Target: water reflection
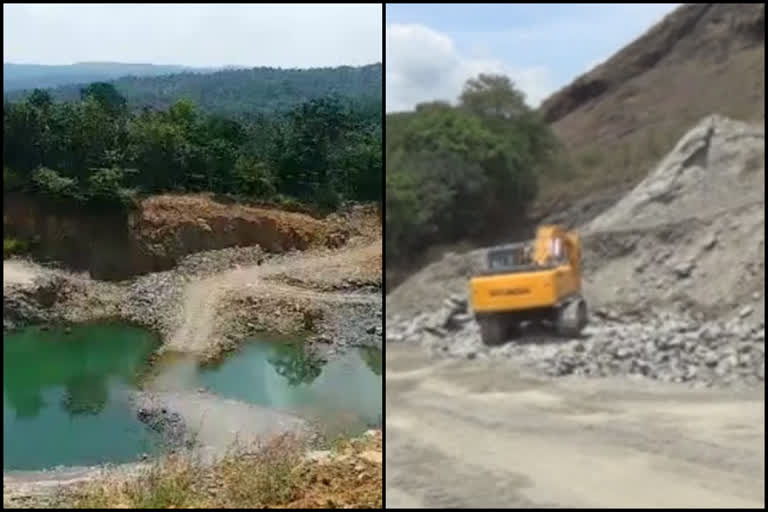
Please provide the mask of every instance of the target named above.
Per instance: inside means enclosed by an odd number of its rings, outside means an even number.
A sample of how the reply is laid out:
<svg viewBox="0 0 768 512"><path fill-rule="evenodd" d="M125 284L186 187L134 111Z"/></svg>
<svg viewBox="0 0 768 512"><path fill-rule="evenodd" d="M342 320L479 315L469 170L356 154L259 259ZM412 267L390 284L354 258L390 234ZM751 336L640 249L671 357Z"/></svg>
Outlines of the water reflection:
<svg viewBox="0 0 768 512"><path fill-rule="evenodd" d="M310 350L305 350L302 340L259 339L243 344L239 350L214 367L199 369L198 382L211 392L234 399L279 409L310 418L336 432L352 433L382 425L382 381L383 359L381 351L374 349L352 349L325 360Z"/></svg>
<svg viewBox="0 0 768 512"><path fill-rule="evenodd" d="M378 376L382 376L383 370L383 353L380 349L368 348L360 348L361 357L371 371Z"/></svg>
<svg viewBox="0 0 768 512"><path fill-rule="evenodd" d="M5 392L5 398L12 406L18 418L33 418L38 416L46 404L43 399L38 389L9 389L6 385Z"/></svg>
<svg viewBox="0 0 768 512"><path fill-rule="evenodd" d="M109 393L106 379L100 375L86 375L72 378L65 386L65 392L62 401L62 406L71 416L80 415L96 415L103 411L109 399Z"/></svg>
<svg viewBox="0 0 768 512"><path fill-rule="evenodd" d="M61 329L43 330L31 328L4 334L3 380L4 384L4 428L3 457L5 469L38 469L59 465L85 465L135 460L139 453L153 451L152 436L137 419L128 401L129 392L135 388L135 372L142 367L148 356L156 346L157 340L150 332L128 326L112 325L75 326L69 334Z"/></svg>
<svg viewBox="0 0 768 512"><path fill-rule="evenodd" d="M32 328L10 333L4 335L4 400L6 408L10 407L18 418L35 418L49 405L43 398L47 391L55 391L62 395L58 402L63 409L71 415L95 415L103 411L110 398L110 388L109 379L114 377L128 385L134 374L154 347L153 337L145 331L122 326L90 326L73 329L69 334L62 329L44 330Z"/></svg>
<svg viewBox="0 0 768 512"><path fill-rule="evenodd" d="M266 359L273 367L276 373L284 377L290 386L307 385L311 385L315 380L321 374L326 361L314 354L301 348L286 344L284 345L275 345L274 354Z"/></svg>

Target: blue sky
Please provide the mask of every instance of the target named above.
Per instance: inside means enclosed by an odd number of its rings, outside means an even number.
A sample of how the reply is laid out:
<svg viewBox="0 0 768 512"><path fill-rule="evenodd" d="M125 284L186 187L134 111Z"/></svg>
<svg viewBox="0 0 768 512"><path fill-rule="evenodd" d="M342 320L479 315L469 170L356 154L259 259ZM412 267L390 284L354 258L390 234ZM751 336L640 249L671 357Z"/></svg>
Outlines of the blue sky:
<svg viewBox="0 0 768 512"><path fill-rule="evenodd" d="M387 98L387 111L410 110L417 102L435 99L454 100L466 79L480 72L502 72L510 75L527 95L530 103L535 106L544 98L637 38L680 4L390 4L386 6Z"/></svg>

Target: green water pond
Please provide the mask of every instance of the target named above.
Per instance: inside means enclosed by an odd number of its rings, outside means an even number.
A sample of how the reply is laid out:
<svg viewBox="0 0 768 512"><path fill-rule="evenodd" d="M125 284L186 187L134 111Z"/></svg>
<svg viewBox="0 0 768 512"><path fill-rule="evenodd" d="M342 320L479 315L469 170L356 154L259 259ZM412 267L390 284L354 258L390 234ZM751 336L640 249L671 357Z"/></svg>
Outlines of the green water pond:
<svg viewBox="0 0 768 512"><path fill-rule="evenodd" d="M201 388L220 396L288 411L322 424L329 433L354 434L381 423L382 405L382 356L379 350L350 350L328 361L308 356L301 346L301 340L270 337L248 340L241 348L214 366L201 368L187 356L169 354L160 359L147 373L148 358L159 345L158 337L146 330L128 325L103 324L76 326L70 329L32 327L4 334L4 470L33 470L61 465L72 466L127 462L160 449L158 439L137 418L129 400L130 393L140 388L195 391Z"/></svg>

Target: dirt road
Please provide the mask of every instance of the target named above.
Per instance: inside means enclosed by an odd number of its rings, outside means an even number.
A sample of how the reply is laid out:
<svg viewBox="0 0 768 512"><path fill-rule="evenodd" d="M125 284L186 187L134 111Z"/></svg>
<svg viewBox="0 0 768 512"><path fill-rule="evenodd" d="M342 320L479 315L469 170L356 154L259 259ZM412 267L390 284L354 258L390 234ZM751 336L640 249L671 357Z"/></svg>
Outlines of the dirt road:
<svg viewBox="0 0 768 512"><path fill-rule="evenodd" d="M353 270L358 266L381 250L381 241L361 247L346 248L329 255L300 254L294 257L287 258L276 264L253 265L217 274L188 284L186 288L180 324L166 345L165 349L187 352L202 352L208 347L215 321L218 304L229 290L240 288L247 288L253 293L267 296L285 295L335 301L363 302L371 299L369 296L352 293L320 293L266 280L266 278L280 274L288 274L299 275L309 273L317 275L328 273L332 274L334 269Z"/></svg>
<svg viewBox="0 0 768 512"><path fill-rule="evenodd" d="M386 507L764 507L764 391L737 394L664 387L658 384L603 379L547 381L524 374L505 361L430 360L417 348L388 344L386 352Z"/></svg>

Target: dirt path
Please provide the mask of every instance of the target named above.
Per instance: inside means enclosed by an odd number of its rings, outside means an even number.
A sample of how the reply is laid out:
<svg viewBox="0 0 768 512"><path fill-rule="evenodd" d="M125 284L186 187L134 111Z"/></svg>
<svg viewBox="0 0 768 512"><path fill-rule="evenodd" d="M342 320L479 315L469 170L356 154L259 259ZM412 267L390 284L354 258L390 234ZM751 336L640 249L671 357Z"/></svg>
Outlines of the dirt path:
<svg viewBox="0 0 768 512"><path fill-rule="evenodd" d="M616 380L540 380L519 372L507 362L469 361L432 362L417 348L388 345L386 353L386 507L760 507L764 507L764 392L742 395L687 390Z"/></svg>
<svg viewBox="0 0 768 512"><path fill-rule="evenodd" d="M321 274L332 268L352 268L381 249L381 242L339 251L330 255L326 254L321 255L301 254L276 264L255 265L225 272L188 284L185 293L182 317L179 326L166 344L166 350L202 353L207 348L213 329L217 312L217 306L227 292L236 289L248 288L252 292L267 296L286 295L321 300L351 302L360 302L370 300L370 295L351 293L324 293L264 280L266 277L281 274Z"/></svg>

